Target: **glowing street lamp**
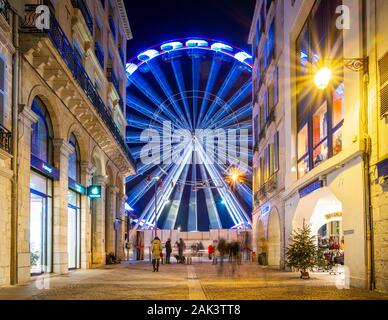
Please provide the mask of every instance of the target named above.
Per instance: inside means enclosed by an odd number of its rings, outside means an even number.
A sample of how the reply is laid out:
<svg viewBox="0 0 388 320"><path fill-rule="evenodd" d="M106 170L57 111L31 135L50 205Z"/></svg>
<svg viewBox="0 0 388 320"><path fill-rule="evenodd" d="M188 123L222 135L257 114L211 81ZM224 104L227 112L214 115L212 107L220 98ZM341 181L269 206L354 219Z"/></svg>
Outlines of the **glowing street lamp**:
<svg viewBox="0 0 388 320"><path fill-rule="evenodd" d="M314 78L315 84L319 90L325 90L329 84L331 80L333 75L331 70L327 67L321 67L317 72Z"/></svg>

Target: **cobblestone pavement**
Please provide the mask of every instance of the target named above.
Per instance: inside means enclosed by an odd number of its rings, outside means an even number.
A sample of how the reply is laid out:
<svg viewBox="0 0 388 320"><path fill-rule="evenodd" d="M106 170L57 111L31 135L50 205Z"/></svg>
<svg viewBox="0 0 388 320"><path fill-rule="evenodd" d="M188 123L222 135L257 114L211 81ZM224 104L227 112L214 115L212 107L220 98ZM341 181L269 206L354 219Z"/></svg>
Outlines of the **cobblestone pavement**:
<svg viewBox="0 0 388 320"><path fill-rule="evenodd" d="M252 264L246 264L236 267L234 271L231 264L225 263L222 269L220 265L214 266L208 263L195 264L191 266L174 264L161 266L159 273L152 273L150 264L144 263L123 264L87 270L75 271L65 275L52 275L45 277L36 278L28 284L11 287L0 287L0 299L65 300L99 300L121 300L125 299L146 300L152 299L159 300L180 300L193 299L198 300L209 299L231 300L246 299L272 299L276 300L293 299L381 299L388 300L388 295L355 289L345 290L338 290L335 285L336 277L328 274L312 274L311 280L301 280L297 273L291 273L273 270Z"/></svg>

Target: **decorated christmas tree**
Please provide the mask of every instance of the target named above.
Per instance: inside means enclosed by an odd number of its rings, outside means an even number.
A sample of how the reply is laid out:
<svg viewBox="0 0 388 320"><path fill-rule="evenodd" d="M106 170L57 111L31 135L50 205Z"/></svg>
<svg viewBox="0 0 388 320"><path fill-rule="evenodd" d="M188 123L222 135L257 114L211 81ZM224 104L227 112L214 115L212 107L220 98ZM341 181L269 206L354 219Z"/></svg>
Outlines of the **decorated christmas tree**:
<svg viewBox="0 0 388 320"><path fill-rule="evenodd" d="M303 222L303 227L299 229L293 233L291 239L291 243L287 249L286 256L287 265L301 272L301 278L305 279L309 279L309 272L307 272L317 265L318 250L316 243L316 237L311 235L311 231L310 227Z"/></svg>

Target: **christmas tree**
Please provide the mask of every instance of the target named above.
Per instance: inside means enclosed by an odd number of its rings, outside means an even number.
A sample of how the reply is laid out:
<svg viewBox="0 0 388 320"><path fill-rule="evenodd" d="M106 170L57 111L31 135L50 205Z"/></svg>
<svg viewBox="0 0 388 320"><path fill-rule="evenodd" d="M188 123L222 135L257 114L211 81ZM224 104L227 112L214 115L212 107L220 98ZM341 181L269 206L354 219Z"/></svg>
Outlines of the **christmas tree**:
<svg viewBox="0 0 388 320"><path fill-rule="evenodd" d="M311 278L309 276L308 270L312 269L317 263L318 251L316 243L316 237L311 235L311 231L310 227L303 222L303 227L299 229L293 233L291 239L291 243L287 249L286 256L287 265L301 272L301 278L307 279Z"/></svg>

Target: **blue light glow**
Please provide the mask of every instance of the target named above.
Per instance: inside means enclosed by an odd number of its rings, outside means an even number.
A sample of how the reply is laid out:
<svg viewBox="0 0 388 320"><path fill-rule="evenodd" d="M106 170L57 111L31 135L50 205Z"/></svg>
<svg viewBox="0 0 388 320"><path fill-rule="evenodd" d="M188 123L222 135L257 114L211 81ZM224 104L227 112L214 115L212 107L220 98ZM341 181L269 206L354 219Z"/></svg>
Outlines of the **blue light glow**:
<svg viewBox="0 0 388 320"><path fill-rule="evenodd" d="M235 57L238 61L243 62L244 62L248 59L250 59L253 57L245 52L240 52L236 54L235 53Z"/></svg>
<svg viewBox="0 0 388 320"><path fill-rule="evenodd" d="M200 40L192 39L193 40L189 40L186 42L186 46L189 47L206 47L208 46L208 42L204 40Z"/></svg>
<svg viewBox="0 0 388 320"><path fill-rule="evenodd" d="M141 61L146 61L150 60L159 55L159 52L156 50L150 49L138 55L137 58Z"/></svg>
<svg viewBox="0 0 388 320"><path fill-rule="evenodd" d="M218 42L213 44L212 43L211 48L212 50L217 51L225 50L228 51L233 52L233 48L231 46Z"/></svg>
<svg viewBox="0 0 388 320"><path fill-rule="evenodd" d="M175 41L176 42L169 42L164 44L159 48L164 51L170 51L179 49L183 47L184 46L183 43Z"/></svg>
<svg viewBox="0 0 388 320"><path fill-rule="evenodd" d="M138 66L137 65L132 63L128 63L126 66L126 71L128 75L132 75L138 68Z"/></svg>
<svg viewBox="0 0 388 320"><path fill-rule="evenodd" d="M128 77L135 73L143 63L148 62L153 59L165 53L170 53L176 50L187 50L191 49L196 48L203 50L218 52L234 58L240 62L246 65L250 68L252 68L252 61L248 61L253 57L245 52L237 48L218 41L213 40L214 42L209 41L201 39L187 39L186 42L180 41L170 41L147 50L138 55L135 60L131 60L132 62L127 64L127 75Z"/></svg>

